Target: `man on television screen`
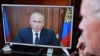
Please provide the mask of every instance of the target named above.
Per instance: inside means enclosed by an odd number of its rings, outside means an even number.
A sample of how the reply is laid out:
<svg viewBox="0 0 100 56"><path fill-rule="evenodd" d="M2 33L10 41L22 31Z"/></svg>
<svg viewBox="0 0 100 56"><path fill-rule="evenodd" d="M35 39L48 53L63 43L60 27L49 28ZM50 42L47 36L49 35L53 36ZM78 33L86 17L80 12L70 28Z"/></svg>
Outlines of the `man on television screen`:
<svg viewBox="0 0 100 56"><path fill-rule="evenodd" d="M45 22L44 14L43 16L42 14L38 12L35 12L31 14L29 22L31 27L29 27L21 29L17 35L13 40L13 42L20 43L34 44L46 45L59 46L60 46L60 42L57 40L55 32L52 30L51 30L44 28Z"/></svg>

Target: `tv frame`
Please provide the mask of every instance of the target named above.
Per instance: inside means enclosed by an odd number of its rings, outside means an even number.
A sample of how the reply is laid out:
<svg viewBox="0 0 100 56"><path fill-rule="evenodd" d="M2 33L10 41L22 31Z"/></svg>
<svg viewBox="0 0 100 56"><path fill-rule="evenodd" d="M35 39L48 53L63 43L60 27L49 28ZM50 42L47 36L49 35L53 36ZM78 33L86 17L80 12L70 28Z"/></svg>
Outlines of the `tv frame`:
<svg viewBox="0 0 100 56"><path fill-rule="evenodd" d="M70 43L70 47L59 46L55 46L43 45L38 45L32 44L20 43L7 42L5 36L5 30L3 29L4 32L4 39L5 43L9 43L11 46L14 45L20 45L33 46L44 47L57 48L64 48L71 49L72 43L72 37L73 25L73 19L74 7L72 6L61 6L49 5L26 5L14 4L2 4L1 8L2 6L1 10L2 8L2 13L3 15L3 6L26 6L39 7L52 7L57 8L57 7L61 8L65 8L69 7L67 8L71 7L72 9L72 17L71 30L71 34ZM3 16L3 27L4 29L5 28L4 25L4 15L1 16Z"/></svg>

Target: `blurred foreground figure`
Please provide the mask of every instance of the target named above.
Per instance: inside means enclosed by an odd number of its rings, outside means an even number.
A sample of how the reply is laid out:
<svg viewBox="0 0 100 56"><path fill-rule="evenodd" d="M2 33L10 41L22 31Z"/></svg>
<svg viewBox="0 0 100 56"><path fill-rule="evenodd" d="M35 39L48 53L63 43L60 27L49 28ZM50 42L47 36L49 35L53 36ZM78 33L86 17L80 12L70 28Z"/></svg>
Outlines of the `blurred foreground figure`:
<svg viewBox="0 0 100 56"><path fill-rule="evenodd" d="M100 56L100 0L82 0L81 9L80 13L82 17L82 19L79 25L79 27L82 31L82 34L78 40L78 42L77 47L79 51L79 55L82 56Z"/></svg>

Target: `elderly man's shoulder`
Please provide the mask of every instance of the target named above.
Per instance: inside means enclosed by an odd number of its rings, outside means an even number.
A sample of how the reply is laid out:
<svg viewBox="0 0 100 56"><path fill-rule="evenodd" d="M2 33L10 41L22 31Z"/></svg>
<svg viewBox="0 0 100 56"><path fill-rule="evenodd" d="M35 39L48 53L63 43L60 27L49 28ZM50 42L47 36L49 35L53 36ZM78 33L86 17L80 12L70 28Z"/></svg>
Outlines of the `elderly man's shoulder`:
<svg viewBox="0 0 100 56"><path fill-rule="evenodd" d="M43 28L42 31L48 32L51 33L49 32L54 32L54 30L45 28Z"/></svg>
<svg viewBox="0 0 100 56"><path fill-rule="evenodd" d="M31 29L31 27L24 27L26 28L22 28L18 31L30 31Z"/></svg>
<svg viewBox="0 0 100 56"><path fill-rule="evenodd" d="M46 28L44 28L40 31L43 32L50 33L54 33L54 30ZM22 28L21 27L20 32L26 32L27 31L28 32L32 30L32 28L30 27L25 27L27 28Z"/></svg>

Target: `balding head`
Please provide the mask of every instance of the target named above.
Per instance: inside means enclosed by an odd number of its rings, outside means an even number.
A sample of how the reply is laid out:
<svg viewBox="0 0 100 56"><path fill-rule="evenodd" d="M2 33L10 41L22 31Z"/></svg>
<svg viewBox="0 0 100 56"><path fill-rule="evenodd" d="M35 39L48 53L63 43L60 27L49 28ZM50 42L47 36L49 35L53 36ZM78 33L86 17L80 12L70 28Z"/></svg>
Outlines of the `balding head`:
<svg viewBox="0 0 100 56"><path fill-rule="evenodd" d="M42 30L42 29L44 26L45 22L44 15L42 15L42 14L38 12L35 12L31 14L30 20L30 24L32 29L37 32Z"/></svg>
<svg viewBox="0 0 100 56"><path fill-rule="evenodd" d="M42 13L37 12L33 12L30 17L30 20L34 18L39 18L39 17L44 20L45 20L44 15L40 14Z"/></svg>

